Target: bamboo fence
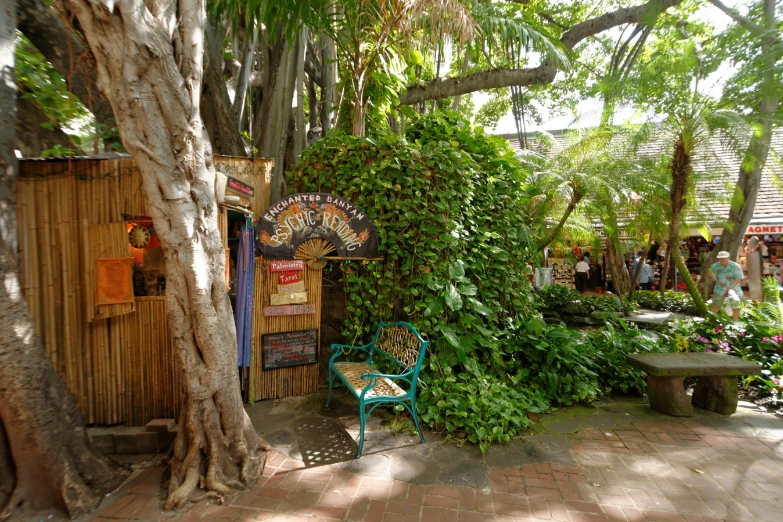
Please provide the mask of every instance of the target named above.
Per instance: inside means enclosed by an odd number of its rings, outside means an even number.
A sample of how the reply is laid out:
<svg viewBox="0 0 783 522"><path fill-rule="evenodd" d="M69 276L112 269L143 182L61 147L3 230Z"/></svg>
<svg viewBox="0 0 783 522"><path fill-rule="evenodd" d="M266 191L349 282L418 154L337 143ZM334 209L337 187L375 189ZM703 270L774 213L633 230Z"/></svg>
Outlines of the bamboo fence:
<svg viewBox="0 0 783 522"><path fill-rule="evenodd" d="M254 356L253 365L255 400L280 398L310 394L318 391L319 366L323 361L313 364L295 366L270 370L263 370L262 351L262 334L302 330L315 328L319 330L318 349L320 353L320 326L321 310L322 270L310 268L306 264L302 276L307 295L307 303L315 303L315 313L298 315L265 317L262 312L262 307L271 306L271 294L278 293L278 274L270 272L267 261L256 258L254 311L253 318L253 334Z"/></svg>
<svg viewBox="0 0 783 522"><path fill-rule="evenodd" d="M96 306L95 294L95 259L99 257L130 257L126 222L148 214L140 173L131 159L20 160L17 201L21 275L24 294L38 334L57 371L76 398L87 424L106 425L124 423L130 426L144 425L153 418L178 418L179 386L175 357L167 326L164 297L137 297L134 304ZM216 168L254 186L256 190L255 203L268 205L271 160L215 157Z"/></svg>

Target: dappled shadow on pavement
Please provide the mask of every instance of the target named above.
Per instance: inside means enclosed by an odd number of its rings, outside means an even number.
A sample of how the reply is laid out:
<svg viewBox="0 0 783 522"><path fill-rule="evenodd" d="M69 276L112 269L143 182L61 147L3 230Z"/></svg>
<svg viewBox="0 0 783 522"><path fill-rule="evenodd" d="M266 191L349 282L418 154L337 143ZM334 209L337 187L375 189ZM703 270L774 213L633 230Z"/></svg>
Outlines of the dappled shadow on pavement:
<svg viewBox="0 0 783 522"><path fill-rule="evenodd" d="M783 420L742 405L735 416L725 417L697 410L694 418L676 419L652 412L642 398L620 398L560 410L557 414L542 416L534 431L506 445L493 445L485 455L474 446L444 445L441 437L428 432L426 445L408 432L389 431L391 416L385 413L370 418L365 446L372 450L360 459L355 459L358 412L347 403L323 416L319 401L303 399L264 407L263 413L250 411L254 424L263 425L263 415L269 415L275 423L271 438L281 443L269 456L263 476L254 488L227 499L224 505L201 502L183 513L169 514L160 511L163 478L160 469L147 469L112 497L116 499L92 517L96 520L178 520L246 521L265 520L359 520L389 522L428 521L508 521L549 520L572 521L641 521L714 522L720 520L783 520L783 488L778 477L783 476Z"/></svg>

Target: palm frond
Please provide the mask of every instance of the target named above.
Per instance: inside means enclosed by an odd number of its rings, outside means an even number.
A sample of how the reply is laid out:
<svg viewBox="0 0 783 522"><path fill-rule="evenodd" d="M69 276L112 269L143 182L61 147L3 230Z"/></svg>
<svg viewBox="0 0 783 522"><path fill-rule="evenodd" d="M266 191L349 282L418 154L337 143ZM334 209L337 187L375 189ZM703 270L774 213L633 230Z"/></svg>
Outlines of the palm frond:
<svg viewBox="0 0 783 522"><path fill-rule="evenodd" d="M541 54L544 58L552 61L560 69L568 71L571 66L563 46L560 41L515 4L507 3L488 2L474 5L472 13L489 47L493 47L493 38L497 38L504 50L512 49L530 51L534 51ZM518 58L518 55L510 58Z"/></svg>

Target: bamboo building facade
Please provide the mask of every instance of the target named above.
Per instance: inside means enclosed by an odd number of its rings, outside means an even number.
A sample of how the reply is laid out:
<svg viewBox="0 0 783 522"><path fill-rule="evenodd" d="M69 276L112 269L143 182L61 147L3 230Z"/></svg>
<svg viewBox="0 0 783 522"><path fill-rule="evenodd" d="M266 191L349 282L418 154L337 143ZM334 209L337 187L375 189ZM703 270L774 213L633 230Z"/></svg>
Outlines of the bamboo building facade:
<svg viewBox="0 0 783 522"><path fill-rule="evenodd" d="M169 334L163 295L135 296L132 303L97 305L95 263L100 258L134 257L128 238L130 224L149 215L139 173L131 158L21 160L18 184L18 217L21 279L25 298L43 344L56 369L78 401L86 424L140 426L155 418L178 418L180 391L176 358ZM253 323L253 351L255 356L263 333L320 327L321 270L306 268L302 277L316 309L315 314L264 318L262 308L276 290L277 280L266 276L264 260L256 259ZM262 371L260 357L254 357L251 369L251 399L273 398L315 392L318 386L318 364ZM269 206L272 159L214 157L217 169L255 188L252 210L256 217ZM220 211L219 224L227 251L229 230L225 209Z"/></svg>

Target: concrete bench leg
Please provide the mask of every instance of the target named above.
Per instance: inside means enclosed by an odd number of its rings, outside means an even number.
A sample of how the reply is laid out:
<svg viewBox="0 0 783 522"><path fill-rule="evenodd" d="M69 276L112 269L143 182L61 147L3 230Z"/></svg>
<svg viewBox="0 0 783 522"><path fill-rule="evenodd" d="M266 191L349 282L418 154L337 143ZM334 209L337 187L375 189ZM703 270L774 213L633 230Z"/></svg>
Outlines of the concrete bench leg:
<svg viewBox="0 0 783 522"><path fill-rule="evenodd" d="M685 392L682 377L661 377L648 375L647 380L647 393L649 402L652 409L671 416L682 417L689 417L693 415L692 407L689 396Z"/></svg>
<svg viewBox="0 0 783 522"><path fill-rule="evenodd" d="M710 411L726 415L730 415L736 412L738 401L737 377L718 376L716 377L699 377L697 384L694 390L692 403L700 408Z"/></svg>

